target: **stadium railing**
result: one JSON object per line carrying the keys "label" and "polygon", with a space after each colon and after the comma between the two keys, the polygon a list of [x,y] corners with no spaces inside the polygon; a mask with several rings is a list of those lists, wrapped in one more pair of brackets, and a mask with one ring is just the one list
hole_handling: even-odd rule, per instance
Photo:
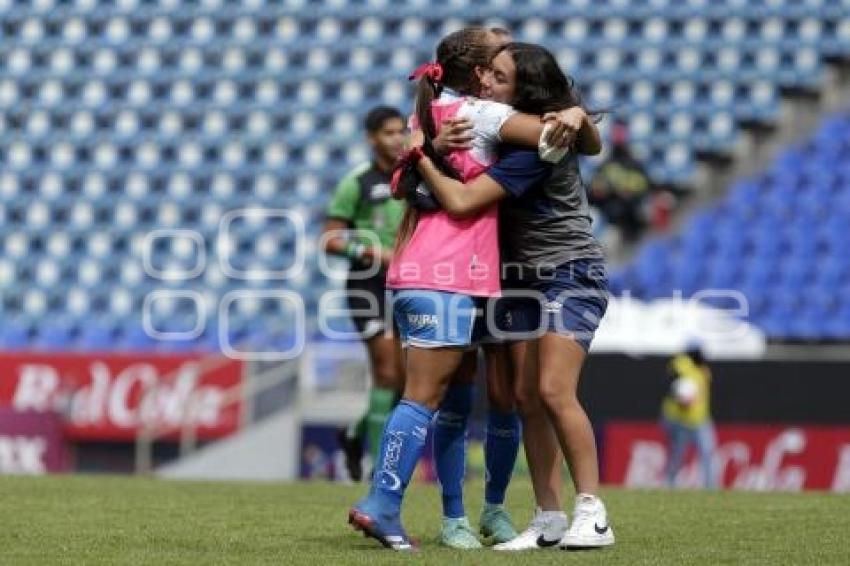
{"label": "stadium railing", "polygon": [[[241,405],[241,420],[238,433],[263,417],[270,410],[261,408],[258,402],[263,395],[270,393],[277,387],[291,393],[289,401],[294,401],[300,365],[300,357],[273,363],[250,362],[245,364],[242,382],[225,391],[220,399],[220,408],[225,409],[234,405]],[[196,410],[198,405],[195,392],[188,396],[182,412],[183,418],[178,426],[158,426],[151,420],[145,421],[139,429],[135,441],[135,473],[140,474],[150,474],[154,468],[153,452],[155,443],[178,432],[179,442],[179,457],[183,458],[194,452],[198,448]],[[215,354],[202,359],[198,367],[199,376],[217,369],[233,360],[222,354]],[[163,377],[164,381],[176,378],[178,369]],[[150,388],[143,392],[142,403],[154,391]]]}

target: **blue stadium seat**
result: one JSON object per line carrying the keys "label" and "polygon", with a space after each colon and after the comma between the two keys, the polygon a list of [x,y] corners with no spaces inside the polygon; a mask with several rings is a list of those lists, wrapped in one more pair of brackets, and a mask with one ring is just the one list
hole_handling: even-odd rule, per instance
{"label": "blue stadium seat", "polygon": [[[520,38],[549,45],[595,104],[620,109],[631,118],[634,148],[659,182],[686,183],[692,178],[697,151],[723,152],[737,141],[742,120],[772,121],[778,114],[781,88],[818,86],[826,56],[850,56],[850,27],[843,3],[686,2],[515,2],[506,13],[504,2],[396,3],[359,1],[309,2],[307,12],[260,2],[251,9],[202,10],[177,2],[166,11],[152,5],[129,10],[121,4],[93,11],[84,3],[62,3],[23,26],[26,3],[14,3],[0,13],[7,48],[0,56],[0,244],[9,265],[0,271],[4,291],[0,345],[9,348],[25,346],[103,348],[110,341],[129,349],[215,347],[216,333],[210,330],[192,344],[162,345],[143,335],[138,318],[146,292],[176,285],[143,274],[136,238],[153,228],[172,227],[196,230],[204,237],[210,265],[219,263],[216,235],[221,213],[250,204],[306,211],[309,238],[316,239],[329,190],[352,165],[369,157],[359,127],[367,103],[391,103],[409,113],[413,96],[405,77],[414,65],[429,58],[441,35],[468,21],[501,21]],[[721,205],[698,215],[677,237],[651,244],[630,268],[612,277],[612,289],[635,287],[648,296],[663,296],[679,285],[690,293],[706,285],[817,284],[820,288],[848,283],[844,236],[850,217],[850,115],[825,121],[808,145],[791,148],[777,160],[769,175],[744,182]],[[290,240],[271,241],[258,229],[245,231],[239,265],[272,268],[286,265],[294,251]],[[310,261],[307,275],[283,287],[302,291],[311,310],[329,284]],[[186,268],[194,258],[165,247],[152,254],[157,267]],[[196,282],[215,297],[244,284],[204,273]],[[790,326],[775,317],[764,318],[771,329],[810,338],[814,317]],[[850,334],[837,313],[822,325],[831,336]],[[60,320],[94,315],[99,322],[76,329]],[[255,288],[277,288],[277,281],[245,283]],[[805,276],[806,258],[816,258],[814,275]],[[116,328],[107,319],[111,315],[130,322]],[[19,318],[27,312],[36,318],[24,325]],[[595,163],[586,162],[582,173],[591,174]],[[768,296],[758,304],[767,313]]]}
{"label": "blue stadium seat", "polygon": [[[763,328],[770,338],[804,341],[838,340],[850,337],[850,256],[846,251],[846,228],[850,222],[850,175],[845,175],[844,146],[850,139],[846,113],[827,118],[811,139],[781,152],[770,167],[759,175],[734,185],[721,203],[695,213],[681,232],[665,240],[649,242],[636,256],[633,264],[613,276],[619,293],[632,292],[642,299],[670,295],[658,292],[664,285],[657,282],[659,269],[676,258],[672,277],[674,288],[684,290],[686,295],[702,287],[741,289],[750,303],[749,320]],[[819,148],[829,145],[830,149],[821,154]]]}

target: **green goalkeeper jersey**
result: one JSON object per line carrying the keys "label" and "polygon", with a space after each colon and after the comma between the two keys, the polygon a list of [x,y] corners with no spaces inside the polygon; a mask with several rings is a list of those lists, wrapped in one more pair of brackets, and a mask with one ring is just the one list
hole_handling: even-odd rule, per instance
{"label": "green goalkeeper jersey", "polygon": [[[353,229],[375,233],[384,249],[392,249],[395,244],[397,232],[405,211],[404,201],[392,199],[390,187],[391,174],[380,170],[375,163],[364,163],[347,174],[337,185],[327,210],[327,217],[344,221]],[[375,242],[364,236],[355,236],[356,240],[366,245],[371,245]]]}

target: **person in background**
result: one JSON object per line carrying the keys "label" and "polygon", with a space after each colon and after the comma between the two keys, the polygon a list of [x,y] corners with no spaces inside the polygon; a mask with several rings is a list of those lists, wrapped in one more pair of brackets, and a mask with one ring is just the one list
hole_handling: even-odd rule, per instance
{"label": "person in background", "polygon": [[694,445],[701,467],[703,484],[706,489],[716,488],[716,479],[713,459],[716,447],[716,435],[710,412],[710,396],[711,372],[699,347],[692,347],[686,353],[675,356],[669,363],[668,371],[673,380],[668,394],[662,402],[662,424],[668,443],[668,459],[666,473],[668,486],[675,487],[676,477],[683,465],[688,448]]}
{"label": "person in background", "polygon": [[628,129],[623,121],[615,121],[611,129],[611,154],[598,168],[590,184],[589,202],[600,211],[606,222],[616,227],[618,234],[613,238],[627,243],[634,242],[643,232],[647,224],[647,205],[653,186],[651,180],[643,167],[632,154],[628,145]]}
{"label": "person in background", "polygon": [[[365,441],[372,456],[372,462],[376,462],[382,431],[403,387],[404,377],[400,342],[397,334],[385,328],[386,310],[385,292],[386,270],[392,257],[397,232],[405,211],[404,202],[391,198],[390,185],[392,169],[404,146],[406,131],[405,121],[397,109],[378,105],[367,114],[364,124],[373,159],[356,167],[339,182],[328,207],[323,234],[324,252],[349,258],[351,265],[347,282],[348,304],[352,321],[367,348],[373,381],[365,414],[355,423],[339,433],[339,441],[346,458],[346,466],[352,479],[359,482],[362,477],[362,459]],[[374,275],[356,274],[369,269],[375,263],[381,265]]]}

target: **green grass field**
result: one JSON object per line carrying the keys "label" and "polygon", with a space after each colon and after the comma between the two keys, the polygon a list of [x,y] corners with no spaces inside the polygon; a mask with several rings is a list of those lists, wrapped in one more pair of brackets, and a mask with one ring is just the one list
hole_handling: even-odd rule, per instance
{"label": "green grass field", "polygon": [[[439,548],[434,541],[440,515],[436,488],[418,485],[411,489],[405,513],[407,528],[424,546],[416,556],[399,556],[350,531],[345,521],[347,508],[364,491],[364,486],[343,486],[324,483],[274,484],[184,483],[131,478],[81,476],[36,478],[0,477],[0,565],[188,564],[371,564],[409,562],[417,564],[656,564],[850,564],[850,497],[820,493],[786,494],[663,492],[608,490],[604,494],[619,543],[613,548],[600,551],[569,552],[548,550],[505,556],[488,549],[466,553]],[[520,525],[530,517],[530,486],[519,480],[511,489],[509,503]],[[480,508],[481,483],[468,485],[469,508],[474,521]]]}

